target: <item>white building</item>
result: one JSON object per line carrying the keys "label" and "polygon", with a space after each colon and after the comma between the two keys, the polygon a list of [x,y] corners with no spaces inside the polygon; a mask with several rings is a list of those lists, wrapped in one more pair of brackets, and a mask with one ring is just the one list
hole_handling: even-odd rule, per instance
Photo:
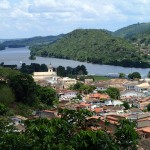
{"label": "white building", "polygon": [[36,81],[42,80],[46,80],[53,76],[57,76],[56,72],[53,71],[53,66],[52,68],[51,63],[48,67],[48,72],[33,72],[33,79]]}
{"label": "white building", "polygon": [[139,84],[135,86],[135,91],[142,92],[148,90],[150,87],[149,83],[148,82],[144,82],[146,83]]}

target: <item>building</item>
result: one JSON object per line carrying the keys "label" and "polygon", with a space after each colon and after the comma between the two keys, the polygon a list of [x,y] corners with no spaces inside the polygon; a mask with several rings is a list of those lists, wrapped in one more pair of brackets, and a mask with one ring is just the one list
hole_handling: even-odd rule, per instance
{"label": "building", "polygon": [[51,79],[49,78],[53,76],[57,76],[57,75],[55,71],[53,71],[53,66],[52,68],[51,63],[48,67],[48,71],[46,72],[33,72],[33,79],[36,81],[42,80],[46,80]]}
{"label": "building", "polygon": [[58,79],[58,84],[60,84],[61,85],[63,89],[67,89],[68,88],[72,85],[73,85],[77,83],[77,81],[78,80],[67,77],[62,78]]}

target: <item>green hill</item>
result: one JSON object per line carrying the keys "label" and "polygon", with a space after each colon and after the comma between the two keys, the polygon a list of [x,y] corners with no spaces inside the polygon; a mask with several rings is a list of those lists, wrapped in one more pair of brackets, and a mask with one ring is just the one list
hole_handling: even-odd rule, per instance
{"label": "green hill", "polygon": [[141,59],[143,59],[145,61],[149,61],[150,57],[150,23],[139,23],[137,24],[131,25],[121,29],[114,32],[113,35],[116,36],[124,38],[128,40],[138,47],[140,50],[140,55]]}
{"label": "green hill", "polygon": [[72,32],[67,34],[67,35],[56,42],[52,44],[43,45],[39,46],[35,46],[31,47],[31,50],[33,54],[45,57],[55,57],[59,58],[72,59],[80,61],[84,61],[89,62],[101,64],[107,64],[124,66],[133,67],[147,67],[147,64],[146,64],[142,62],[139,63],[140,58],[139,57],[139,49],[125,40],[117,37],[113,37],[108,31],[95,29],[77,29],[79,30],[75,30]]}
{"label": "green hill", "polygon": [[57,36],[44,36],[46,37],[42,36],[44,37],[40,36],[31,38],[20,39],[14,40],[6,40],[0,44],[0,47],[8,47],[13,48],[22,47],[34,45],[46,44],[47,43],[52,43],[56,41],[64,36],[64,34],[61,34]]}
{"label": "green hill", "polygon": [[138,37],[143,37],[145,35],[150,35],[150,23],[136,23],[138,24],[134,24],[120,29],[114,32],[113,33],[114,36],[121,37],[126,39],[130,39]]}

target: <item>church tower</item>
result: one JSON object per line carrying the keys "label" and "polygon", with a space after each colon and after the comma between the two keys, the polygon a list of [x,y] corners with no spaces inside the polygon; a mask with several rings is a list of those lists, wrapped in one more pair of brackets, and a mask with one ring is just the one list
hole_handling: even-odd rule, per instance
{"label": "church tower", "polygon": [[53,68],[51,64],[49,64],[48,67],[48,72],[54,73],[53,72]]}

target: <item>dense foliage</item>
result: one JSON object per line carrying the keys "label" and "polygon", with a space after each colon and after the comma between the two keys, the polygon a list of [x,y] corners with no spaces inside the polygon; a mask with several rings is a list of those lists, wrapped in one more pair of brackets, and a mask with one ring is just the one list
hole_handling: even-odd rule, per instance
{"label": "dense foliage", "polygon": [[95,130],[97,131],[87,130],[91,127],[86,125],[86,118],[92,115],[88,110],[70,110],[64,109],[66,110],[60,110],[59,113],[62,117],[60,118],[55,118],[50,120],[42,118],[32,120],[28,120],[25,122],[26,128],[25,132],[14,132],[13,126],[8,126],[8,121],[0,119],[0,148],[7,150],[14,150],[19,149],[24,150],[28,149],[30,150],[34,149],[51,150],[108,150],[125,150],[123,149],[132,150],[136,150],[137,148],[136,146],[138,141],[138,137],[136,132],[134,128],[136,126],[127,120],[121,120],[118,125],[114,134],[111,135],[104,130]]}
{"label": "dense foliage", "polygon": [[72,59],[81,61],[85,61],[94,63],[105,64],[118,65],[132,67],[148,67],[148,64],[143,62],[139,63],[139,49],[134,47],[135,46],[120,38],[113,37],[112,35],[107,32],[103,30],[85,29],[79,29],[77,30],[72,31],[74,32],[69,33],[61,39],[56,42],[52,44],[43,45],[39,46],[35,46],[31,47],[31,52],[37,55],[39,55],[45,57],[55,57],[68,59]]}
{"label": "dense foliage", "polygon": [[33,105],[35,106],[39,104],[44,104],[50,106],[52,106],[54,101],[56,101],[57,100],[56,95],[56,91],[53,89],[49,87],[41,87],[37,85],[36,84],[33,79],[31,75],[25,74],[18,71],[7,68],[2,68],[1,66],[0,71],[0,77],[2,81],[0,81],[0,103],[2,103],[8,106],[9,106],[15,102],[25,104],[30,106]]}
{"label": "dense foliage", "polygon": [[34,72],[47,72],[48,70],[47,66],[45,64],[41,64],[41,65],[37,63],[32,63],[29,65],[25,65],[27,64],[23,63],[20,69],[21,72],[23,73],[32,74]]}
{"label": "dense foliage", "polygon": [[70,89],[75,90],[77,90],[81,92],[82,94],[82,92],[86,94],[91,93],[92,93],[94,89],[97,89],[95,88],[97,87],[88,85],[78,82],[76,84],[70,87]]}
{"label": "dense foliage", "polygon": [[14,40],[10,40],[4,41],[4,42],[0,44],[0,47],[5,48],[5,47],[16,48],[28,46],[35,45],[50,43],[52,43],[56,41],[64,36],[65,35],[61,34],[57,36],[47,36],[43,37],[41,36],[30,38],[22,39]]}
{"label": "dense foliage", "polygon": [[138,24],[134,24],[120,29],[112,33],[113,35],[124,38],[128,39],[135,40],[134,38],[138,38],[136,37],[141,36],[145,34],[148,34],[150,30],[150,23],[136,23]]}
{"label": "dense foliage", "polygon": [[134,73],[130,73],[128,76],[129,79],[141,79],[141,76],[139,72],[132,72]]}
{"label": "dense foliage", "polygon": [[82,75],[87,75],[88,73],[85,66],[83,65],[80,66],[79,64],[77,67],[73,68],[68,66],[67,68],[66,66],[66,68],[62,66],[58,66],[56,70],[57,70],[57,75],[60,76],[64,77],[67,76]]}
{"label": "dense foliage", "polygon": [[119,99],[120,97],[120,93],[119,89],[118,89],[114,87],[109,87],[106,91],[106,93],[111,97],[109,98],[115,99]]}
{"label": "dense foliage", "polygon": [[150,102],[147,106],[147,111],[150,111]]}
{"label": "dense foliage", "polygon": [[150,51],[150,23],[139,23],[135,24],[125,27],[114,32],[113,35],[124,38],[133,43],[136,47],[140,49],[139,51],[140,59],[143,61],[149,62],[150,55],[149,57]]}

